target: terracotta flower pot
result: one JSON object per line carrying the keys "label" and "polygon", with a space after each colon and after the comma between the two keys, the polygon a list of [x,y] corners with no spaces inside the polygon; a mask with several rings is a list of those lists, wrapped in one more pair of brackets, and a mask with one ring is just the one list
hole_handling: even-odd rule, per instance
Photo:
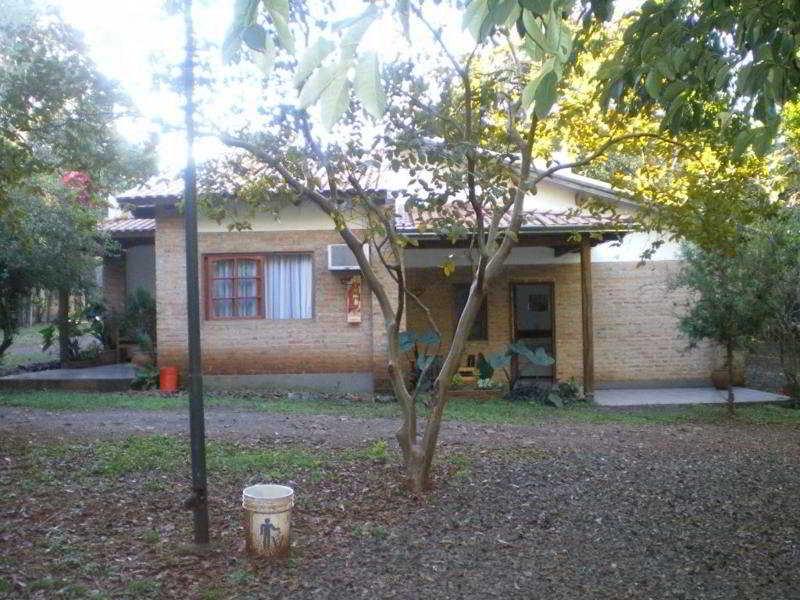
{"label": "terracotta flower pot", "polygon": [[152,354],[143,350],[138,347],[130,348],[130,354],[131,362],[134,366],[142,368],[152,365],[154,361]]}
{"label": "terracotta flower pot", "polygon": [[[726,390],[728,386],[728,373],[727,369],[717,369],[711,373],[711,381],[715,388],[719,390]],[[734,369],[733,376],[733,386],[740,386],[744,385],[744,374],[738,369]]]}

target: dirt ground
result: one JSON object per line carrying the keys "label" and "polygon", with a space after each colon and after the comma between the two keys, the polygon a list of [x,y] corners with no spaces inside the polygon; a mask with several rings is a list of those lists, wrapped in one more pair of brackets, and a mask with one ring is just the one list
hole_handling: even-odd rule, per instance
{"label": "dirt ground", "polygon": [[[0,410],[0,579],[7,597],[212,598],[718,598],[777,599],[800,598],[800,512],[796,509],[800,488],[800,429],[786,426],[718,425],[644,426],[553,423],[528,428],[447,423],[433,490],[421,497],[409,496],[401,486],[399,469],[391,446],[387,456],[360,451],[392,433],[395,423],[390,420],[209,411],[210,439],[236,446],[241,452],[294,448],[325,458],[321,466],[288,470],[280,481],[294,486],[298,498],[293,520],[293,545],[289,560],[271,565],[247,558],[242,549],[240,494],[242,486],[262,478],[257,465],[234,472],[220,468],[210,474],[213,545],[201,555],[185,544],[191,539],[191,514],[180,506],[187,490],[187,464],[112,473],[97,470],[99,451],[129,435],[182,435],[187,425],[180,414],[111,411],[91,413],[50,413],[4,408]],[[70,452],[38,450],[72,444]]]}
{"label": "dirt ground", "polygon": [[[393,440],[399,423],[396,419],[374,418],[360,418],[348,416],[280,414],[247,411],[225,408],[208,408],[206,412],[206,433],[211,438],[227,440],[269,439],[273,442],[282,441],[320,444],[336,448],[341,448],[379,439]],[[188,431],[188,411],[130,411],[113,409],[92,411],[44,411],[33,409],[0,406],[0,434],[21,430],[34,431],[49,435],[86,435],[111,438],[132,434],[157,434],[180,435]],[[566,435],[578,438],[573,443],[587,443],[598,434],[592,425],[574,426],[567,433],[562,426],[550,423],[532,427],[494,424],[490,425],[445,421],[442,427],[441,439],[444,444],[478,444],[484,447],[503,447],[534,444],[542,434],[559,439]]]}

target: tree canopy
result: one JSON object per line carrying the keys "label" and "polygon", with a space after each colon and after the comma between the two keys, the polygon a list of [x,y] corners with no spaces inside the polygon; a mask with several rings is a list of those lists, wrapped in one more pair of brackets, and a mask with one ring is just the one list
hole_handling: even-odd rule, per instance
{"label": "tree canopy", "polygon": [[638,114],[642,109],[655,105],[664,110],[662,125],[674,133],[730,126],[737,130],[736,150],[740,152],[752,144],[760,155],[768,151],[779,130],[782,106],[797,98],[800,85],[800,0],[782,0],[766,2],[758,0],[647,0],[634,15],[624,34],[623,43],[601,72],[604,105],[612,104],[628,114]]}
{"label": "tree canopy", "polygon": [[[60,176],[69,170],[90,174],[95,191],[101,192],[124,186],[152,169],[152,154],[131,146],[118,135],[115,123],[130,107],[116,85],[101,74],[89,57],[81,35],[54,13],[40,13],[28,8],[20,19],[4,18],[0,24],[0,214],[19,211],[13,204],[11,194],[16,186],[34,186],[40,174]],[[0,2],[0,10],[22,10],[14,3]]]}
{"label": "tree canopy", "polygon": [[152,173],[154,165],[151,149],[132,146],[117,133],[116,122],[130,108],[115,84],[101,74],[89,57],[79,32],[62,21],[58,15],[7,1],[0,3],[0,10],[7,13],[0,25],[0,288],[4,300],[0,306],[0,327],[3,333],[0,355],[15,335],[18,304],[32,288],[59,289],[68,300],[70,290],[82,290],[93,283],[93,267],[105,244],[96,226],[107,210],[107,195]]}

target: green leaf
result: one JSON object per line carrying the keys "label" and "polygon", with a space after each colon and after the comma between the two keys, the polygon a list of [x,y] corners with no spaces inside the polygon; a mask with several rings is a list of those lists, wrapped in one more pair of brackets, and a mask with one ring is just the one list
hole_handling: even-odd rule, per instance
{"label": "green leaf", "polygon": [[488,0],[471,0],[467,6],[463,16],[462,27],[468,30],[477,41],[481,41],[480,35],[483,23],[487,16],[489,11],[488,6]]}
{"label": "green leaf", "polygon": [[454,273],[456,268],[455,263],[451,258],[447,258],[442,264],[442,269],[445,277],[448,277]]}
{"label": "green leaf", "polygon": [[294,39],[287,22],[282,16],[273,15],[273,23],[276,29],[280,45],[288,52],[293,54],[295,49],[294,44]]}
{"label": "green leaf", "polygon": [[398,334],[398,339],[399,349],[403,352],[408,352],[412,350],[416,342],[416,336],[415,332],[411,331],[403,331]]}
{"label": "green leaf", "polygon": [[751,143],[752,139],[752,134],[750,130],[745,130],[736,135],[734,145],[733,156],[736,160],[744,154]]}
{"label": "green leaf", "polygon": [[489,27],[487,28],[487,32],[493,26],[501,26],[506,24],[506,22],[510,17],[514,10],[518,5],[516,0],[500,0],[490,9],[488,17]]}
{"label": "green leaf", "polygon": [[410,41],[410,5],[409,0],[398,0],[397,5],[397,9],[401,22],[404,35]]}
{"label": "green leaf", "polygon": [[430,355],[418,355],[416,362],[416,366],[419,371],[425,371],[433,362],[436,356]]}
{"label": "green leaf", "polygon": [[264,51],[256,57],[256,63],[265,78],[269,78],[272,72],[274,66],[275,52],[275,46],[271,37],[267,36],[265,40],[266,44]]}
{"label": "green leaf", "polygon": [[322,67],[312,74],[305,83],[302,88],[299,95],[299,104],[300,108],[307,108],[315,103],[336,77],[340,67],[339,65],[328,65]]}
{"label": "green leaf", "polygon": [[299,87],[334,49],[334,44],[325,38],[318,38],[315,43],[307,48],[299,62],[294,78],[295,87]]}
{"label": "green leaf", "polygon": [[509,345],[509,350],[524,358],[533,364],[543,366],[549,366],[555,363],[553,358],[548,355],[544,348],[538,346],[535,350],[531,350],[524,342],[518,341]]}
{"label": "green leaf", "polygon": [[420,344],[427,345],[431,345],[438,344],[440,340],[440,336],[436,332],[432,330],[427,330],[418,336],[417,339]]}
{"label": "green leaf", "polygon": [[290,53],[294,53],[294,38],[289,27],[289,4],[288,0],[264,0],[264,5],[267,12],[271,18],[277,33],[280,46]]}
{"label": "green leaf", "polygon": [[545,36],[551,53],[556,53],[561,44],[562,26],[562,21],[559,14],[556,13],[555,9],[551,7],[551,9],[547,15],[547,19],[545,23]]}
{"label": "green leaf", "polygon": [[663,99],[666,103],[670,103],[684,91],[689,86],[681,80],[677,81],[674,81],[667,85],[663,93]]}
{"label": "green leaf", "polygon": [[529,82],[523,90],[522,97],[522,107],[527,110],[534,103],[536,92],[545,74],[546,74],[552,70],[553,63],[552,58],[543,64],[541,72],[534,79]]}
{"label": "green leaf", "polygon": [[563,408],[564,404],[562,399],[558,393],[554,392],[548,392],[547,399],[549,403],[558,408]]}
{"label": "green leaf", "polygon": [[661,91],[660,82],[660,77],[658,73],[654,70],[650,70],[647,75],[645,82],[645,88],[650,96],[655,100],[659,99]]}
{"label": "green leaf", "polygon": [[714,87],[718,90],[723,90],[724,86],[726,86],[730,76],[730,71],[729,66],[724,62],[718,69],[715,76],[714,83]]}
{"label": "green leaf", "polygon": [[486,357],[487,362],[489,363],[492,368],[496,369],[508,366],[511,363],[512,355],[505,352],[501,352],[499,353],[491,354]]}
{"label": "green leaf", "polygon": [[245,28],[242,33],[242,40],[252,49],[260,52],[264,50],[266,46],[266,32],[262,26],[255,24],[256,25],[251,25]]}
{"label": "green leaf", "polygon": [[519,0],[522,7],[534,13],[539,15],[543,15],[547,14],[550,9],[552,5],[552,0]]}
{"label": "green leaf", "polygon": [[521,17],[522,9],[517,3],[513,3],[513,8],[503,25],[510,30],[512,30],[516,23]]}
{"label": "green leaf", "polygon": [[534,112],[540,119],[546,117],[549,113],[556,99],[558,78],[555,72],[551,70],[543,75],[542,79],[537,88],[534,95],[535,101]]}
{"label": "green leaf", "polygon": [[289,18],[289,0],[263,0],[265,8],[271,15],[278,15],[282,17],[284,21],[288,22]]}
{"label": "green leaf", "polygon": [[354,21],[348,28],[342,39],[341,48],[343,58],[353,56],[361,40],[369,28],[381,13],[373,3],[360,15]]}
{"label": "green leaf", "polygon": [[386,101],[385,92],[381,82],[377,54],[373,52],[369,52],[360,57],[355,71],[354,86],[355,95],[362,103],[366,111],[376,119],[382,117],[386,108]]}
{"label": "green leaf", "polygon": [[339,120],[347,108],[349,103],[350,82],[347,77],[347,71],[346,67],[342,70],[341,65],[336,70],[336,74],[328,86],[325,88],[320,97],[320,106],[322,123],[326,130],[330,131]]}
{"label": "green leaf", "polygon": [[568,59],[573,47],[573,41],[572,32],[567,24],[563,20],[558,24],[561,30],[560,39],[557,49],[557,54],[561,61],[565,63]]}
{"label": "green leaf", "polygon": [[550,47],[541,26],[534,15],[529,11],[523,11],[523,21],[526,33],[535,44],[544,51],[552,54],[555,50],[554,48]]}
{"label": "green leaf", "polygon": [[255,23],[258,0],[237,0],[234,7],[234,13],[233,20],[226,34],[222,50],[223,60],[226,64],[232,61],[240,49],[242,41],[242,34],[245,28]]}

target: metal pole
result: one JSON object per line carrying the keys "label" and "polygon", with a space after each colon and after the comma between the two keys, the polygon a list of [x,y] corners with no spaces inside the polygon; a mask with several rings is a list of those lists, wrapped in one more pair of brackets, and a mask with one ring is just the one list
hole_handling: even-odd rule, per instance
{"label": "metal pole", "polygon": [[187,152],[187,163],[184,176],[185,188],[185,235],[188,335],[190,426],[193,495],[190,502],[194,515],[194,540],[196,544],[207,544],[209,540],[209,522],[208,515],[203,392],[201,361],[197,232],[196,169],[193,155],[194,131],[194,103],[193,99],[194,83],[194,55],[195,51],[191,0],[185,0],[184,9],[186,44],[186,54],[184,70],[185,116]]}

